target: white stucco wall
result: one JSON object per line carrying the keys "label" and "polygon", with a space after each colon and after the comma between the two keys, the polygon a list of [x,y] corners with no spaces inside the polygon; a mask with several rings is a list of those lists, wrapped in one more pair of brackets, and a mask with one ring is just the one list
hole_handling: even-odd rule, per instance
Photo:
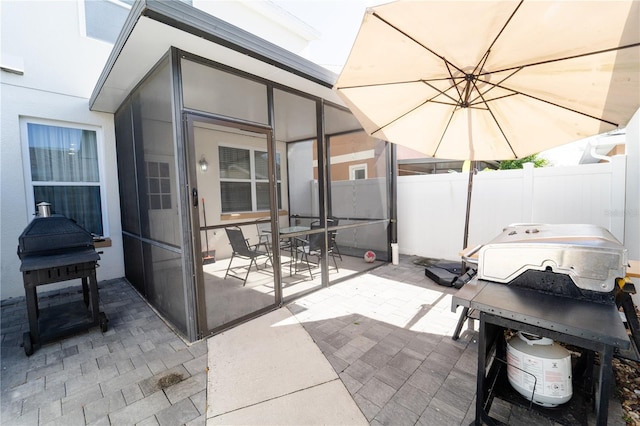
{"label": "white stucco wall", "polygon": [[[105,204],[103,214],[105,230],[112,241],[112,247],[100,249],[103,253],[97,273],[99,281],[125,276],[124,272],[113,115],[89,111],[88,100],[113,46],[85,36],[83,9],[84,0],[32,0],[28,1],[0,1],[0,24],[1,38],[0,65],[4,68],[0,73],[0,273],[0,299],[23,296],[24,292],[16,250],[20,233],[32,218],[33,208],[28,206],[20,123],[23,118],[50,120],[53,125],[88,125],[97,127],[102,142],[100,155]],[[219,2],[193,0],[193,5],[295,52],[303,55],[309,41],[318,36],[314,29],[274,5],[241,1]],[[46,290],[73,284],[67,282],[46,286]]]}
{"label": "white stucco wall", "polygon": [[[102,141],[100,154],[106,204],[103,208],[104,227],[112,241],[112,247],[100,249],[103,253],[97,273],[99,281],[124,276],[113,118],[111,114],[89,112],[88,99],[111,49],[111,45],[81,36],[84,24],[79,13],[79,4],[75,1],[3,1],[1,7],[1,52],[2,64],[22,68],[24,75],[0,71],[1,116],[0,121],[0,299],[23,296],[24,292],[16,250],[20,233],[32,218],[33,208],[27,206],[20,122],[21,118],[32,118],[52,120],[52,124],[69,125],[79,124],[97,126]],[[69,285],[70,282],[46,286],[46,290]]]}

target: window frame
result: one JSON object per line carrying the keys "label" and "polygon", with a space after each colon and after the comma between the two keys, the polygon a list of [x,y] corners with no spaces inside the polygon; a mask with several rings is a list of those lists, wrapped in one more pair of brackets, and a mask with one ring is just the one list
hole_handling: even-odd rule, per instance
{"label": "window frame", "polygon": [[[23,166],[23,173],[25,185],[25,193],[27,220],[31,221],[36,212],[34,190],[34,186],[87,186],[98,187],[100,192],[101,211],[100,213],[102,224],[103,235],[100,237],[110,238],[110,233],[108,217],[107,213],[108,209],[106,195],[104,155],[104,141],[102,127],[92,125],[45,119],[30,117],[20,117],[20,130]],[[98,182],[77,182],[33,181],[31,167],[29,145],[28,124],[33,124],[91,131],[95,132],[96,138],[96,144],[98,168]]]}
{"label": "window frame", "polygon": [[[112,42],[90,36],[87,33],[87,24],[86,17],[85,2],[91,0],[78,0],[78,12],[79,26],[80,36],[86,38],[103,43],[111,45],[114,45],[115,40]],[[132,6],[131,5],[119,0],[99,0],[101,1],[113,4],[127,10],[127,15],[130,11]]]}
{"label": "window frame", "polygon": [[[350,180],[364,180],[368,179],[368,168],[366,162],[361,164],[349,165],[349,176]],[[361,170],[364,171],[364,178],[357,178],[356,176],[356,172]]]}
{"label": "window frame", "polygon": [[[255,152],[267,153],[267,150],[259,148],[238,145],[234,144],[220,143],[218,146],[218,182],[220,198],[220,211],[222,215],[249,213],[262,213],[269,212],[269,209],[259,209],[257,197],[257,183],[269,183],[269,179],[258,179],[256,175]],[[225,178],[221,177],[220,160],[219,151],[220,147],[249,151],[250,167],[250,179],[232,178]],[[229,182],[244,183],[249,182],[251,186],[251,210],[239,211],[225,211],[224,208],[221,186],[222,182]],[[280,179],[276,179],[276,184],[282,187],[282,165],[280,165]],[[281,160],[283,155],[280,150],[276,150],[276,155],[280,155]],[[280,198],[278,201],[279,205],[282,203],[282,194],[278,193]],[[281,208],[277,206],[278,210]]]}

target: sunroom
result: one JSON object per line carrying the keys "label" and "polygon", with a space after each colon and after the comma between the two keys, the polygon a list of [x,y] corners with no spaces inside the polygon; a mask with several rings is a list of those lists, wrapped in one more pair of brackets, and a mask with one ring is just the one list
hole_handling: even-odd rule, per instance
{"label": "sunroom", "polygon": [[391,144],[369,137],[331,89],[335,76],[331,72],[251,34],[181,2],[140,1],[134,5],[91,98],[90,109],[114,114],[126,279],[186,338],[192,341],[226,329],[282,305],[290,300],[364,271],[390,259],[395,219],[393,150]]}

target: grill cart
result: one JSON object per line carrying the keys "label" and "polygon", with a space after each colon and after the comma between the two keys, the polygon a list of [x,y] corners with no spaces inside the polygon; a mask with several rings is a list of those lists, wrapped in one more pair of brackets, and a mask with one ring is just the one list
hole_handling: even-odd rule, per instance
{"label": "grill cart", "polygon": [[[19,237],[18,254],[21,260],[20,270],[23,276],[29,324],[29,332],[25,332],[23,336],[25,353],[28,357],[45,342],[99,325],[103,332],[107,331],[108,321],[106,315],[99,311],[97,278],[96,273],[97,262],[100,258],[94,247],[92,235],[73,221],[61,215],[46,215],[32,220]],[[82,282],[82,299],[65,303],[55,304],[45,308],[38,308],[37,286],[66,281],[80,278]]]}

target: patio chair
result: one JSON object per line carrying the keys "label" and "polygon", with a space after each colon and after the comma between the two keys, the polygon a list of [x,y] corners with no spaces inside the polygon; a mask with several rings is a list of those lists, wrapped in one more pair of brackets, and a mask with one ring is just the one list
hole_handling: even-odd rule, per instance
{"label": "patio chair", "polygon": [[264,217],[256,220],[256,227],[258,238],[258,243],[255,245],[258,247],[263,246],[266,252],[271,256],[272,246],[270,217]]}
{"label": "patio chair", "polygon": [[[270,217],[262,217],[256,222],[256,226],[258,235],[258,246],[264,246],[267,253],[271,256],[273,252],[273,240],[271,232],[271,228]],[[290,243],[288,239],[279,239],[279,246],[280,250],[288,250],[290,247]]]}
{"label": "patio chair", "polygon": [[[296,239],[295,249],[297,253],[300,253],[302,259],[307,265],[312,280],[313,279],[313,275],[308,257],[309,255],[318,257],[318,260],[321,256],[321,250],[323,242],[323,233],[315,233],[313,234],[309,234],[306,239]],[[336,271],[339,272],[334,252],[329,245],[327,254],[332,257]],[[320,225],[312,223],[311,225],[311,229],[319,229]],[[296,273],[297,271],[297,264],[296,266]]]}
{"label": "patio chair", "polygon": [[[336,240],[337,233],[336,229],[328,232],[329,244],[330,249],[333,253],[337,253],[337,254],[341,261],[343,260],[340,253]],[[327,221],[327,227],[331,227],[338,226],[340,220],[336,218],[328,218]]]}
{"label": "patio chair", "polygon": [[[337,254],[340,260],[343,260],[336,241],[337,231],[335,230],[328,231],[328,237],[329,239],[328,243],[330,251],[334,254]],[[327,218],[327,227],[334,227],[339,225],[339,219],[335,218]],[[312,229],[315,226],[319,227],[319,221],[316,221],[311,224]]]}
{"label": "patio chair", "polygon": [[[269,252],[259,251],[257,247],[261,244],[250,245],[248,241],[244,236],[242,229],[238,227],[230,227],[225,229],[233,251],[225,276],[225,280],[229,276],[243,280],[243,286],[245,286],[251,268],[255,263],[256,269],[259,269],[258,264],[258,259],[265,257],[271,262],[271,257]],[[231,273],[232,269],[240,268],[240,266],[233,268],[232,267],[233,260],[237,257],[243,259],[249,259],[250,261],[246,274],[242,277]]]}

